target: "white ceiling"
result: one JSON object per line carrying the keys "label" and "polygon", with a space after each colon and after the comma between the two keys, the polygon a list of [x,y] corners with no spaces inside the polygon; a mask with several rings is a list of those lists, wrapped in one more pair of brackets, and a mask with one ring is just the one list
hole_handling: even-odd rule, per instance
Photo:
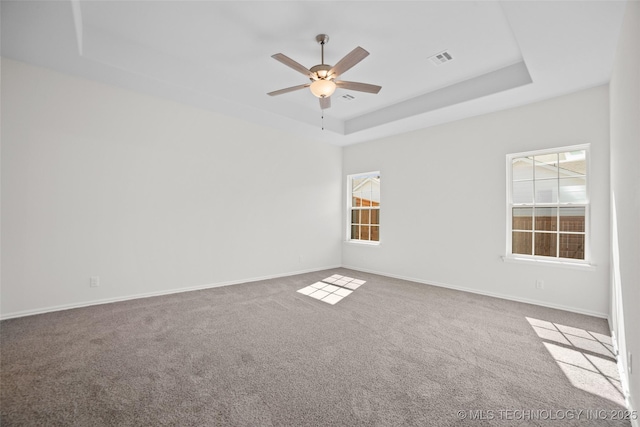
{"label": "white ceiling", "polygon": [[[624,1],[468,1],[337,1],[78,1],[1,1],[2,56],[231,115],[338,145],[352,144],[541,100],[608,82],[625,6]],[[325,62],[332,65],[358,45],[371,53],[340,79],[370,83],[383,86],[377,95],[338,89],[332,97],[332,107],[324,112],[324,131],[318,101],[307,89],[270,98],[267,92],[308,82],[303,75],[270,58],[280,52],[309,68],[320,63],[320,48],[314,37],[322,32],[331,36],[325,48]],[[455,59],[437,66],[428,57],[447,49]],[[348,93],[356,98],[348,102],[340,97]]]}

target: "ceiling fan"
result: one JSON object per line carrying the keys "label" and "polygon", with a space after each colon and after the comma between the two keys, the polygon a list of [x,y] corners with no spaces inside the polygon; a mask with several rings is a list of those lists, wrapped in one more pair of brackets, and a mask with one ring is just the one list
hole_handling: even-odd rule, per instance
{"label": "ceiling fan", "polygon": [[369,55],[369,52],[358,46],[343,58],[334,66],[324,64],[324,46],[329,42],[329,36],[325,34],[316,35],[316,40],[321,46],[321,64],[316,65],[308,69],[280,52],[271,57],[308,77],[312,83],[300,85],[278,90],[268,93],[271,96],[275,96],[309,87],[311,91],[319,100],[321,109],[328,109],[331,105],[330,97],[337,87],[357,91],[376,94],[380,91],[381,86],[363,83],[334,80],[339,76],[346,72]]}

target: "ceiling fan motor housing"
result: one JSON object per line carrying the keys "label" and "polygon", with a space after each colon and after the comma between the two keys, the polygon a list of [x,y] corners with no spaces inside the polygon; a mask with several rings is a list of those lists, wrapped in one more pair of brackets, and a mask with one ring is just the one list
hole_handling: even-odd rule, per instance
{"label": "ceiling fan motor housing", "polygon": [[331,65],[324,64],[320,64],[314,66],[310,68],[311,73],[312,71],[313,76],[312,80],[329,79],[331,76],[328,74],[332,67]]}

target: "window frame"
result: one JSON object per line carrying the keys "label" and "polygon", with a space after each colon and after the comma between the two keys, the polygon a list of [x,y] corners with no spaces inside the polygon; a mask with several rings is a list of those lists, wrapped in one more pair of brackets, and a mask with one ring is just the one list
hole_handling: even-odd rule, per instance
{"label": "window frame", "polygon": [[[580,266],[591,266],[591,231],[590,227],[591,207],[590,187],[591,177],[590,165],[591,161],[590,144],[574,145],[554,148],[507,154],[506,159],[506,252],[505,261],[518,260],[531,261]],[[513,203],[513,171],[512,164],[514,159],[524,157],[554,154],[585,150],[585,185],[586,201],[580,203],[562,202],[558,199],[555,203],[535,203],[535,175],[532,181],[534,187],[534,200],[530,203]],[[513,213],[513,207],[546,208],[557,208],[556,218],[559,218],[561,207],[584,207],[585,212],[584,237],[584,259],[566,258],[560,257],[560,248],[556,239],[556,256],[535,255],[533,249],[531,255],[512,253]],[[561,233],[559,222],[555,231],[549,231],[555,235],[558,240]],[[535,248],[535,226],[532,225],[532,249]],[[535,171],[535,163],[533,166]]]}
{"label": "window frame", "polygon": [[354,206],[352,206],[352,186],[353,180],[359,177],[365,177],[375,175],[381,176],[380,171],[371,171],[367,172],[346,175],[346,208],[345,235],[347,243],[376,246],[380,245],[381,238],[380,235],[380,230],[382,226],[382,221],[380,215],[380,208],[382,196],[381,195],[382,191],[380,191],[380,199],[376,207],[371,206],[367,209],[378,209],[378,241],[373,240],[351,239],[352,213]]}

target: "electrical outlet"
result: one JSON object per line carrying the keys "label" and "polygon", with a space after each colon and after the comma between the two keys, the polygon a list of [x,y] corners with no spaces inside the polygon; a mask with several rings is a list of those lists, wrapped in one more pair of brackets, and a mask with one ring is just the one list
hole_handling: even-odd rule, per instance
{"label": "electrical outlet", "polygon": [[98,287],[100,284],[100,280],[99,276],[91,276],[90,279],[90,287]]}
{"label": "electrical outlet", "polygon": [[544,281],[540,279],[537,279],[536,282],[535,287],[536,285],[536,289],[544,289]]}
{"label": "electrical outlet", "polygon": [[627,363],[628,371],[629,374],[632,374],[632,353],[630,352],[628,352],[628,359]]}

